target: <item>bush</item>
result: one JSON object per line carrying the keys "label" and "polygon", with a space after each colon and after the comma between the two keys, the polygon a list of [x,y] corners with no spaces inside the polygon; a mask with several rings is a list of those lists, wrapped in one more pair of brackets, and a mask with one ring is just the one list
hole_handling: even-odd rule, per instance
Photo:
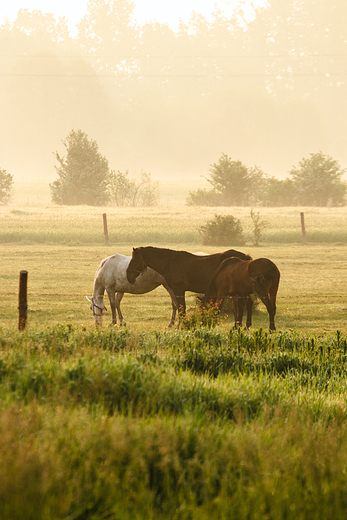
{"label": "bush", "polygon": [[241,222],[231,215],[224,216],[220,215],[215,215],[214,219],[209,221],[203,226],[199,227],[199,232],[202,236],[202,243],[205,245],[229,245],[244,245],[245,243]]}
{"label": "bush", "polygon": [[13,184],[13,175],[12,175],[5,170],[0,168],[0,204],[4,205],[7,204],[10,199],[12,194]]}
{"label": "bush", "polygon": [[189,206],[218,206],[222,205],[221,195],[214,190],[199,189],[190,193],[186,200],[186,204]]}
{"label": "bush", "polygon": [[110,196],[110,201],[116,204],[116,206],[154,206],[158,204],[159,196],[159,181],[152,180],[151,175],[143,171],[137,179],[131,179],[129,176],[129,172],[127,169],[125,173],[112,171],[109,176],[108,183],[108,188]]}
{"label": "bush", "polygon": [[[181,318],[181,328],[185,330],[194,330],[202,328],[206,328],[210,329],[215,327],[220,324],[221,318],[218,304],[208,304],[206,308],[202,307],[191,307],[187,310],[186,315]],[[198,299],[198,303],[200,303],[201,299]]]}

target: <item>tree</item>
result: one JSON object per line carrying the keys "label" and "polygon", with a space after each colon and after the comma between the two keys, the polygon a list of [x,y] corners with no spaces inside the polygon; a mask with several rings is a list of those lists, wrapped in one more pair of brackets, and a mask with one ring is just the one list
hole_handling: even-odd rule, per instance
{"label": "tree", "polygon": [[232,206],[244,206],[250,204],[256,204],[262,201],[266,192],[266,176],[259,167],[248,168],[240,161],[232,161],[230,157],[223,153],[216,164],[215,162],[210,168],[211,176],[205,179],[213,186],[213,190],[198,190],[194,192],[190,192],[187,201],[187,205],[206,205],[211,206],[215,205]]}
{"label": "tree", "polygon": [[13,184],[13,175],[9,173],[4,169],[0,169],[0,204],[3,205],[7,204],[10,199],[12,194]]}
{"label": "tree", "polygon": [[132,0],[90,0],[87,5],[87,11],[78,25],[78,38],[86,53],[90,53],[93,55],[98,55],[97,64],[96,66],[104,73],[112,74],[117,73],[124,77],[128,75],[133,68],[136,68],[136,61],[134,58],[134,50],[136,45],[138,34],[133,16],[135,4]]}
{"label": "tree", "polygon": [[329,156],[325,155],[321,152],[310,154],[310,158],[303,158],[299,163],[298,167],[294,167],[290,172],[299,204],[314,206],[325,206],[329,205],[338,206],[345,204],[344,197],[347,189],[341,178],[345,170],[341,168],[338,162]]}
{"label": "tree", "polygon": [[241,163],[241,161],[233,161],[225,154],[223,152],[217,163],[214,163],[210,168],[210,179],[207,179],[213,187],[220,195],[225,205],[245,205],[248,198],[247,193],[251,184],[249,172],[246,166]]}
{"label": "tree", "polygon": [[89,140],[87,134],[80,130],[76,131],[72,130],[66,139],[62,141],[67,153],[66,157],[61,157],[57,151],[54,154],[60,166],[54,166],[58,174],[59,178],[50,185],[52,201],[58,204],[75,205],[79,204],[96,205],[101,205],[107,203],[109,196],[107,190],[109,167],[107,159],[99,154],[97,141]]}
{"label": "tree", "polygon": [[266,192],[265,196],[263,200],[263,205],[272,207],[277,206],[292,206],[298,203],[297,199],[293,180],[288,178],[281,180],[272,176],[267,179],[267,185]]}

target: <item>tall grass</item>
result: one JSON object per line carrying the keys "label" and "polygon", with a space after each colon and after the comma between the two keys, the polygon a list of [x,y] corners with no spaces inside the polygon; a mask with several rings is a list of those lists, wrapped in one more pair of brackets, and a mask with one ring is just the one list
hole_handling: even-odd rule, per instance
{"label": "tall grass", "polygon": [[198,329],[189,331],[158,332],[135,332],[128,329],[90,330],[60,325],[41,330],[29,329],[23,333],[0,328],[0,515],[3,520],[69,518],[93,519],[110,518],[196,519],[201,518],[251,519],[344,518],[347,504],[346,462],[347,458],[346,383],[347,338],[341,331],[325,337],[308,336],[295,332],[269,334],[260,329],[253,332]]}
{"label": "tall grass", "polygon": [[[83,206],[75,207],[56,207],[52,206],[32,208],[17,208],[9,206],[0,208],[0,217],[3,224],[0,230],[0,243],[51,244],[63,244],[67,245],[86,244],[104,244],[102,213],[107,213],[109,238],[110,244],[146,245],[151,244],[202,244],[198,229],[216,215],[232,215],[241,221],[244,236],[248,244],[252,244],[254,227],[251,217],[251,208],[234,207],[230,208],[208,208],[180,206],[173,206],[150,208],[96,208]],[[347,208],[301,208],[257,208],[261,219],[268,222],[259,242],[269,244],[301,244],[301,230],[300,211],[305,213],[307,244],[326,243],[347,243]],[[236,244],[224,244],[231,247]]]}

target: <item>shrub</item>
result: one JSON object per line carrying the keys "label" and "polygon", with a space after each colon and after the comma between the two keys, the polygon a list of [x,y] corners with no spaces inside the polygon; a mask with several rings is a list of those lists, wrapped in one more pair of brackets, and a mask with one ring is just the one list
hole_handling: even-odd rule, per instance
{"label": "shrub", "polygon": [[222,205],[221,195],[214,190],[199,189],[190,193],[186,200],[186,204],[189,206],[217,206]]}
{"label": "shrub", "polygon": [[123,173],[119,171],[110,173],[108,181],[108,188],[110,196],[110,200],[118,206],[154,206],[158,204],[159,196],[159,181],[154,181],[148,173],[142,171],[138,178],[130,178],[128,169]]}
{"label": "shrub", "polygon": [[215,215],[214,219],[210,220],[204,225],[199,228],[199,232],[202,236],[202,243],[205,245],[244,245],[245,243],[241,222],[239,219],[237,219],[231,215],[224,216],[220,215]]}
{"label": "shrub", "polygon": [[221,318],[218,304],[209,304],[206,308],[202,307],[190,307],[187,311],[185,316],[181,320],[181,325],[183,329],[190,330],[195,330],[201,328],[201,327],[210,329],[216,327],[219,323]]}

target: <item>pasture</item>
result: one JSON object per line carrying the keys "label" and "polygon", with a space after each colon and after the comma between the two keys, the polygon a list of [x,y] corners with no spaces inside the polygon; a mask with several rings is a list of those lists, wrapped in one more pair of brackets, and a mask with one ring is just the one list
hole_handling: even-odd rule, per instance
{"label": "pasture", "polygon": [[[183,519],[308,519],[345,518],[347,489],[347,377],[346,285],[347,208],[305,208],[307,246],[301,246],[300,208],[260,209],[261,217],[269,222],[260,247],[252,246],[250,212],[248,208],[205,208],[107,209],[110,247],[104,245],[101,208],[1,207],[0,331],[0,517],[5,520],[28,519]],[[281,270],[276,320],[277,332],[268,334],[268,315],[263,304],[257,305],[251,331],[233,330],[233,316],[222,318],[215,329],[167,330],[172,305],[166,291],[160,287],[145,295],[124,295],[121,306],[128,327],[106,328],[112,317],[106,297],[105,327],[97,330],[85,295],[92,295],[94,274],[102,258],[117,252],[130,256],[133,246],[151,245],[211,253],[225,248],[202,246],[196,229],[217,212],[229,212],[242,220],[247,244],[239,249],[255,257],[269,257]],[[25,332],[17,332],[19,271],[28,270],[28,322]],[[195,294],[188,293],[187,308],[195,306]]]}

